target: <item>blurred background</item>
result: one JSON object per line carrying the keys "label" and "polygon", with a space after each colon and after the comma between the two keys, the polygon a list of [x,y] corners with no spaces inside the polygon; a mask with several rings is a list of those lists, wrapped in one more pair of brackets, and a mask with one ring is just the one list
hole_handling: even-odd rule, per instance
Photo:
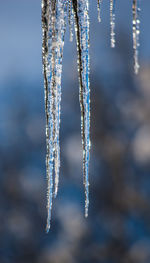
{"label": "blurred background", "polygon": [[45,233],[46,215],[46,191],[45,154],[46,150],[45,139],[45,125],[44,96],[41,49],[42,43],[41,16],[41,0],[0,0],[0,148],[0,263],[150,263],[150,257],[150,43],[149,27],[150,23],[150,2],[145,0],[141,1],[141,8],[140,63],[141,67],[139,75],[135,76],[133,70],[132,25],[132,1],[116,1],[116,49],[110,49],[109,0],[103,1],[102,8],[102,24],[97,22],[97,2],[90,0],[90,38],[91,72],[90,76],[91,88],[91,136],[92,144],[90,168],[90,198],[89,217],[84,219],[84,191],[82,181],[82,155],[80,131],[80,109],[78,99],[78,83],[76,49],[75,40],[70,44],[68,29],[66,34],[63,64],[62,95],[61,134],[61,166],[59,192],[57,199],[53,202],[52,225],[49,235]]}

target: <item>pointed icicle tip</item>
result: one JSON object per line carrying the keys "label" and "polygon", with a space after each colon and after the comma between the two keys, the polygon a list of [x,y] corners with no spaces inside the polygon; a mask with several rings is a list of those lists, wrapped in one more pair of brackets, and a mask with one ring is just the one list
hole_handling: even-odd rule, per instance
{"label": "pointed icicle tip", "polygon": [[50,230],[50,226],[46,227],[45,231],[46,233],[47,234],[48,234]]}

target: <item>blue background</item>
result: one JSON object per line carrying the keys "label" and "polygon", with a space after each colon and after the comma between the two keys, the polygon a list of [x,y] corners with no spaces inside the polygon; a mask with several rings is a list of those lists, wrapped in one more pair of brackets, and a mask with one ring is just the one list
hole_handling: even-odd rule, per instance
{"label": "blue background", "polygon": [[110,49],[109,1],[103,1],[102,8],[102,21],[99,25],[97,18],[97,2],[90,0],[90,39],[91,71],[90,75],[91,89],[91,136],[92,144],[90,170],[90,200],[89,217],[84,219],[84,191],[82,181],[82,154],[80,132],[80,109],[78,99],[78,84],[76,48],[75,40],[70,44],[69,39],[68,25],[66,34],[64,51],[62,85],[61,141],[61,162],[60,181],[58,197],[54,202],[52,214],[52,227],[49,234],[45,234],[46,212],[45,134],[44,91],[43,85],[41,47],[42,43],[41,16],[41,0],[0,0],[0,7],[0,168],[0,263],[89,263],[150,263],[150,102],[150,36],[149,32],[150,20],[150,2],[145,0],[141,1],[140,70],[139,75],[135,76],[133,70],[132,25],[132,1],[116,1],[116,49]]}

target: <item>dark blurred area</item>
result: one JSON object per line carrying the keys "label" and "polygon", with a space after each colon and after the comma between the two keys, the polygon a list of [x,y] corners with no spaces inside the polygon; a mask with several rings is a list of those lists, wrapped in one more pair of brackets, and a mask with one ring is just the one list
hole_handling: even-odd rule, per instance
{"label": "dark blurred area", "polygon": [[78,83],[75,40],[70,44],[68,30],[66,36],[64,53],[62,87],[61,139],[61,165],[59,191],[57,199],[53,201],[52,226],[49,234],[45,234],[46,214],[46,189],[45,156],[46,152],[45,137],[44,91],[43,86],[41,48],[42,42],[41,19],[41,1],[29,0],[11,0],[1,1],[0,18],[1,47],[0,52],[0,211],[0,263],[145,263],[150,263],[150,102],[150,38],[149,29],[150,19],[149,15],[150,1],[142,1],[140,49],[140,61],[141,67],[139,75],[135,76],[133,72],[132,27],[132,14],[131,1],[118,1],[116,8],[116,49],[110,49],[109,7],[109,1],[103,1],[102,12],[102,24],[97,23],[96,1],[90,1],[91,41],[90,49],[91,57],[91,72],[90,76],[91,88],[91,138],[92,144],[90,170],[90,200],[89,217],[84,219],[84,193],[82,175],[82,154],[80,130],[80,109],[78,99]]}

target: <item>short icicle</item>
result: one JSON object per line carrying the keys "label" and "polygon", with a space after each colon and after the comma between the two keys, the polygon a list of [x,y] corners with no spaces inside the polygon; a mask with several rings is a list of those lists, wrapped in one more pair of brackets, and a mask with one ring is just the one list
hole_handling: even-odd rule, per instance
{"label": "short icicle", "polygon": [[98,16],[98,21],[101,22],[101,10],[102,0],[97,0],[97,4]]}
{"label": "short icicle", "polygon": [[116,43],[115,38],[115,1],[117,0],[110,0],[110,29],[111,33],[110,31],[111,43],[111,48],[115,48],[115,41]]}
{"label": "short icicle", "polygon": [[73,5],[75,21],[75,28],[77,44],[78,60],[79,81],[80,85],[79,97],[80,101],[81,115],[81,134],[82,138],[83,156],[83,180],[85,187],[85,215],[87,218],[88,214],[89,198],[89,178],[88,180],[89,173],[89,169],[90,147],[90,96],[89,73],[89,18],[88,11],[89,5],[88,0],[73,0]]}
{"label": "short icicle", "polygon": [[138,74],[140,66],[139,63],[139,57],[138,59],[139,53],[139,48],[140,44],[139,40],[140,28],[140,21],[139,17],[140,11],[140,0],[133,0],[132,10],[133,14],[133,21],[132,25],[133,29],[133,42],[134,58],[134,70],[135,74]]}

